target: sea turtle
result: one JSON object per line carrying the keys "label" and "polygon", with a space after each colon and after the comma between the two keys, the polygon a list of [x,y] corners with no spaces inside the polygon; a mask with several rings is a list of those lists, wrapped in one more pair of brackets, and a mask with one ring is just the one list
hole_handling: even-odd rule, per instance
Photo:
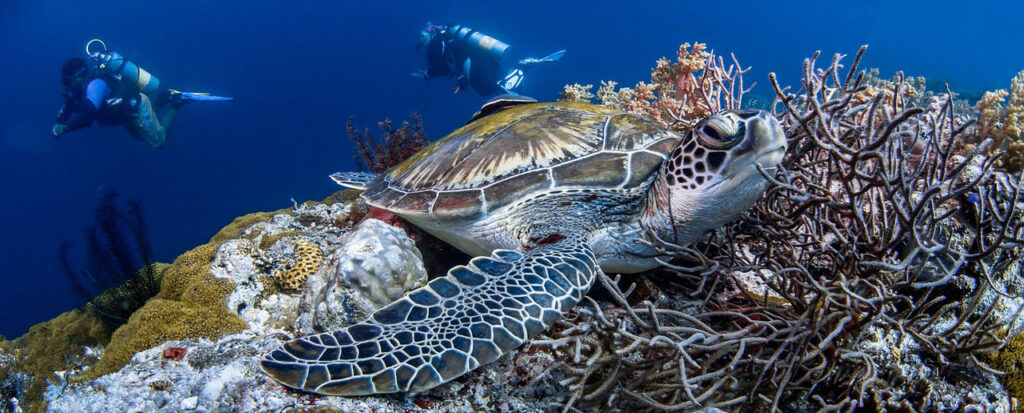
{"label": "sea turtle", "polygon": [[338,331],[297,338],[266,354],[259,363],[265,372],[288,387],[332,396],[425,391],[493,361],[544,331],[586,294],[599,271],[629,274],[659,267],[650,250],[636,240],[652,233],[682,244],[692,243],[707,231],[735,219],[761,196],[768,183],[755,165],[774,170],[788,146],[779,122],[767,112],[756,110],[726,110],[707,117],[683,137],[647,118],[595,105],[575,102],[533,103],[504,98],[487,104],[474,120],[427,147],[383,174],[337,173],[331,177],[343,186],[364,189],[362,196],[368,204],[391,212],[476,258],[371,314],[370,319]]}

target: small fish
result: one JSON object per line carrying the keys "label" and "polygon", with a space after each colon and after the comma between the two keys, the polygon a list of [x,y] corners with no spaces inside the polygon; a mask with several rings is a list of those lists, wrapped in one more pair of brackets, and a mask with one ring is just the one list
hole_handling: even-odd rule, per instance
{"label": "small fish", "polygon": [[973,204],[976,204],[980,202],[980,197],[977,193],[971,192],[967,194],[967,201]]}

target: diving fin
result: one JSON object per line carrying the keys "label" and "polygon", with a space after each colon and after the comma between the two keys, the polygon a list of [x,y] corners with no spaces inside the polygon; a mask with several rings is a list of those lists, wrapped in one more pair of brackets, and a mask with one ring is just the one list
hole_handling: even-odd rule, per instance
{"label": "diving fin", "polygon": [[234,97],[213,96],[208,93],[196,92],[183,92],[171,89],[170,90],[170,98],[172,102],[180,102],[178,103],[202,101],[203,102],[217,102],[234,101]]}
{"label": "diving fin", "polygon": [[528,65],[537,63],[554,62],[559,60],[566,53],[565,49],[552,53],[542,58],[538,58],[528,57],[523,59],[519,61],[519,64],[524,65]]}

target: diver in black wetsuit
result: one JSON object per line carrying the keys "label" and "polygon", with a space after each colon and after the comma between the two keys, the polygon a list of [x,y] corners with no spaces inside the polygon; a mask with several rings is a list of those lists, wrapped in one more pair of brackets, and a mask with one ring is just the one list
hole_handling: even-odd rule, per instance
{"label": "diver in black wetsuit", "polygon": [[510,54],[508,44],[464,26],[458,25],[433,25],[429,23],[423,30],[417,48],[418,53],[427,56],[428,68],[412,74],[423,79],[452,76],[456,77],[458,82],[456,93],[468,86],[485,96],[507,93],[514,94],[522,85],[522,81],[528,68],[537,63],[558,61],[564,54],[565,50],[558,51],[543,58],[525,58],[520,60],[509,70],[503,70],[503,62]]}
{"label": "diver in black wetsuit", "polygon": [[163,145],[180,107],[186,101],[182,100],[171,102],[169,91],[162,92],[155,107],[168,106],[162,116],[158,117],[153,105],[148,96],[108,75],[91,69],[82,58],[72,58],[65,63],[62,72],[62,83],[64,87],[65,102],[58,112],[56,123],[51,130],[52,136],[58,137],[66,133],[90,126],[95,121],[105,125],[122,125],[135,137],[144,140],[157,149]]}
{"label": "diver in black wetsuit", "polygon": [[65,102],[58,112],[56,123],[51,130],[51,135],[56,138],[68,132],[89,126],[95,121],[105,125],[122,125],[135,137],[145,141],[155,148],[160,148],[164,144],[181,106],[189,101],[229,101],[234,99],[199,93],[192,93],[160,88],[158,79],[117,53],[105,50],[90,53],[88,47],[99,40],[92,40],[86,47],[93,65],[80,58],[69,59],[62,68],[62,84],[64,88]]}

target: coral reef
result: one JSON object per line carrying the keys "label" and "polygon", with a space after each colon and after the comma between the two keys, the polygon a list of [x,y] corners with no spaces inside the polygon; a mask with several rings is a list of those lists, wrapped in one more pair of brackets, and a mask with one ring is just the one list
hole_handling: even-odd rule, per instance
{"label": "coral reef", "polygon": [[[338,397],[324,397],[287,390],[264,376],[255,362],[258,356],[280,344],[280,339],[264,337],[249,331],[224,337],[214,342],[202,340],[176,341],[138,353],[124,369],[87,383],[54,383],[49,410],[54,412],[109,411],[229,411],[252,412],[303,411],[399,413],[404,412],[544,412],[549,403],[565,396],[558,392],[534,393],[521,391],[546,364],[541,357],[523,355],[521,359],[506,358],[494,364],[488,371],[457,382],[438,390],[404,399],[377,397],[348,398]],[[190,349],[181,361],[170,361],[161,355],[168,346]],[[520,366],[531,366],[537,370],[526,370]]]}
{"label": "coral reef", "polygon": [[86,236],[89,254],[87,267],[78,271],[73,270],[68,258],[69,245],[65,243],[61,248],[61,261],[73,289],[86,303],[84,308],[104,323],[110,331],[125,323],[130,315],[144,305],[147,300],[159,292],[159,272],[153,261],[153,255],[139,204],[135,202],[128,202],[127,211],[122,211],[116,204],[116,192],[107,190],[94,213],[96,225],[86,230]]}
{"label": "coral reef", "polygon": [[210,272],[209,265],[219,245],[211,243],[196,248],[179,256],[164,273],[161,292],[130,316],[127,323],[114,332],[99,363],[84,374],[82,379],[90,380],[117,370],[126,364],[135,353],[171,340],[180,340],[188,338],[204,338],[213,339],[245,329],[247,324],[225,306],[226,297],[234,290],[229,282],[215,278]]}
{"label": "coral reef", "polygon": [[[180,256],[164,273],[160,292],[115,332],[99,363],[78,379],[50,374],[50,410],[163,410],[476,411],[675,411],[1009,411],[1020,395],[1021,315],[1024,310],[1022,177],[996,169],[1009,144],[996,147],[987,130],[952,92],[929,93],[922,80],[897,74],[889,80],[858,68],[863,48],[847,69],[840,54],[820,68],[817,54],[805,61],[796,90],[782,86],[774,73],[769,77],[776,99],[770,108],[783,123],[791,150],[778,169],[759,171],[775,184],[753,208],[736,221],[688,247],[660,238],[650,245],[665,255],[663,270],[628,276],[599,274],[592,292],[542,337],[488,366],[424,393],[402,399],[386,397],[343,398],[314,396],[285,389],[260,373],[255,359],[293,337],[343,327],[427,280],[423,260],[413,242],[418,233],[378,221],[354,191],[341,191],[323,201],[238,218],[204,245]],[[625,89],[606,81],[595,94],[587,84],[566,87],[565,99],[590,100],[648,116],[683,132],[704,113],[743,106],[743,71],[734,58],[730,67],[700,44],[681,47],[674,62],[659,60],[648,83]],[[307,280],[283,290],[274,279],[275,272],[296,260],[299,245],[322,252],[322,261],[301,266]],[[370,168],[385,168],[406,138],[385,139],[384,146],[364,144],[360,150]],[[5,368],[4,353],[21,357],[9,342],[0,345],[0,369]],[[63,354],[85,354],[88,347],[67,349]],[[80,362],[47,369],[80,369]]]}
{"label": "coral reef", "polygon": [[[741,75],[750,69],[741,68],[733,55],[732,62],[727,68],[723,59],[706,50],[706,45],[702,43],[685,43],[678,49],[675,63],[663,58],[659,59],[651,73],[650,83],[640,82],[632,88],[615,88],[618,84],[613,81],[602,81],[596,96],[602,105],[650,118],[678,131],[686,131],[703,118],[722,109],[739,108],[742,103],[743,95],[751,90],[754,85],[745,88]],[[592,85],[565,85],[561,100],[588,101],[594,96],[590,91]]]}
{"label": "coral reef", "polygon": [[[110,334],[103,322],[90,314],[79,310],[73,310],[62,314],[52,320],[32,326],[27,333],[13,340],[0,342],[0,352],[14,357],[14,361],[5,361],[0,372],[0,379],[8,383],[3,386],[13,390],[17,387],[21,388],[20,394],[16,395],[19,405],[29,412],[39,412],[44,410],[45,404],[42,397],[48,381],[60,379],[57,372],[78,371],[96,361],[96,352],[91,349],[109,343]],[[10,382],[17,379],[20,383]]]}
{"label": "coral reef", "polygon": [[559,100],[563,101],[580,102],[589,102],[596,96],[590,91],[594,85],[588,84],[583,86],[577,83],[572,85],[565,85],[563,91],[561,92]]}
{"label": "coral reef", "polygon": [[[623,410],[760,409],[792,411],[847,410],[862,407],[915,411],[954,409],[1009,410],[1011,402],[997,383],[998,372],[978,359],[1006,343],[996,331],[1012,329],[1024,302],[1018,294],[1020,243],[1024,234],[1019,179],[993,170],[994,157],[982,154],[989,142],[963,157],[953,147],[966,140],[972,121],[958,115],[952,94],[923,98],[918,80],[865,83],[866,73],[856,71],[863,48],[845,74],[838,54],[826,68],[816,68],[816,56],[805,61],[800,91],[794,94],[770,77],[777,99],[773,108],[785,127],[791,149],[778,171],[761,171],[776,184],[743,218],[698,245],[686,247],[664,240],[653,245],[676,260],[667,265],[677,276],[660,273],[659,290],[601,274],[597,281],[610,296],[610,305],[591,298],[535,345],[555,351],[573,396],[562,405],[566,411],[600,406]],[[697,82],[697,89],[717,88]]]}
{"label": "coral reef", "polygon": [[303,293],[302,301],[310,304],[314,311],[299,317],[298,330],[306,334],[321,331],[333,331],[363,320],[371,313],[403,296],[406,291],[424,285],[428,279],[419,250],[404,231],[375,219],[366,219],[353,231],[345,236],[343,245],[333,251],[327,261],[327,270],[316,274],[309,282],[309,287]]}
{"label": "coral reef", "polygon": [[9,412],[22,412],[20,400],[25,398],[25,395],[30,378],[26,373],[16,370],[14,366],[16,360],[13,355],[8,354],[3,351],[5,340],[0,339],[0,411]]}
{"label": "coral reef", "polygon": [[275,281],[280,288],[284,290],[295,291],[300,289],[305,283],[307,278],[319,269],[324,257],[322,252],[317,244],[300,239],[293,242],[292,246],[294,258],[281,263],[282,267],[275,272],[273,276]]}
{"label": "coral reef", "polygon": [[[999,162],[1000,167],[1011,173],[1019,172],[1024,166],[1024,71],[1020,71],[1011,81],[1011,87],[1009,92],[1003,89],[987,92],[978,101],[976,105],[978,113],[978,130],[976,135],[978,139],[992,139],[993,143],[989,150],[1005,150],[1005,155]],[[1008,96],[1009,99],[1004,108],[1003,103]]]}
{"label": "coral reef", "polygon": [[411,239],[401,230],[374,219],[366,219],[347,239],[344,247],[340,252],[337,271],[343,281],[348,284],[376,307],[381,307],[401,298],[404,292],[425,283],[427,278],[420,253]]}
{"label": "coral reef", "polygon": [[[205,268],[215,280],[229,284],[233,290],[221,307],[238,314],[247,326],[242,332],[215,338],[172,339],[135,353],[120,370],[89,380],[53,380],[48,393],[49,411],[156,410],[201,410],[279,411],[289,409],[316,409],[320,411],[435,412],[458,411],[541,411],[552,402],[566,398],[564,387],[553,383],[557,374],[532,382],[554,362],[549,353],[525,351],[503,359],[484,372],[406,400],[390,398],[330,398],[289,391],[263,375],[256,362],[258,356],[277,347],[292,336],[331,329],[360,319],[345,312],[358,311],[355,303],[387,302],[404,293],[400,286],[417,287],[427,279],[414,242],[400,229],[370,218],[357,226],[336,224],[357,201],[351,192],[340,192],[327,198],[328,203],[305,203],[234,230],[235,238],[223,240],[218,246],[210,244],[189,254],[188,267],[178,269],[198,274]],[[297,294],[273,288],[272,272],[294,253],[294,241],[317,245],[326,257]],[[277,239],[264,247],[266,238]],[[176,287],[167,290],[182,291],[188,288]]]}
{"label": "coral reef", "polygon": [[428,141],[425,135],[422,124],[422,117],[417,113],[411,113],[409,122],[403,122],[401,128],[395,129],[389,119],[377,123],[383,133],[383,137],[380,142],[371,135],[368,128],[359,131],[355,126],[353,118],[349,118],[346,129],[349,139],[355,144],[357,153],[355,159],[358,165],[365,168],[371,172],[380,173],[408,158],[426,145]]}
{"label": "coral reef", "polygon": [[1007,373],[1001,380],[1007,389],[1013,397],[1017,398],[1018,402],[1024,401],[1024,335],[1018,335],[1008,341],[1005,347],[1001,349],[998,353],[989,354],[986,358],[993,367]]}

